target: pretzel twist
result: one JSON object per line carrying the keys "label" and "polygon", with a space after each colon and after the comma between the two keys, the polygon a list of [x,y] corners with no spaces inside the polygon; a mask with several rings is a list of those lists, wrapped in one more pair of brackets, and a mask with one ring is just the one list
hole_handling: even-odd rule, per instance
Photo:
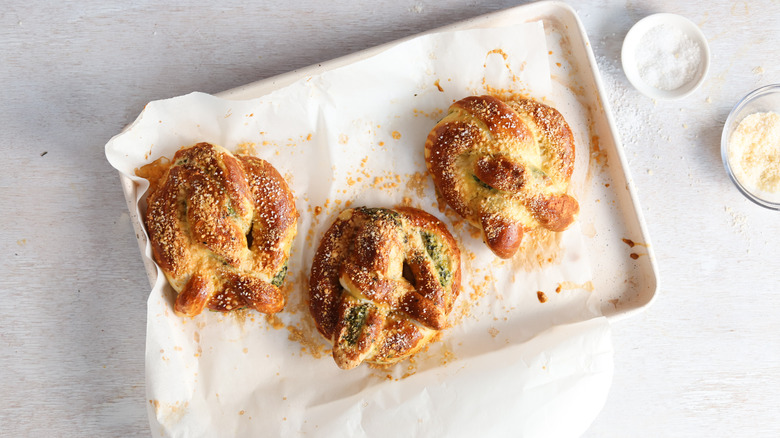
{"label": "pretzel twist", "polygon": [[435,334],[447,326],[447,317],[460,290],[460,250],[443,223],[430,214],[414,208],[383,209],[362,207],[343,211],[323,236],[313,261],[309,294],[310,309],[320,333],[333,343],[333,357],[339,367],[345,369],[354,368],[364,361],[381,364],[391,364],[412,355],[429,342]]}
{"label": "pretzel twist", "polygon": [[530,99],[504,101],[491,96],[471,96],[454,103],[447,114],[431,131],[424,146],[427,167],[432,176],[439,196],[459,214],[483,232],[483,238],[490,249],[501,258],[511,258],[520,247],[524,233],[540,226],[552,231],[563,231],[574,221],[579,209],[578,201],[566,193],[574,167],[575,150],[572,132],[561,114],[555,109]]}
{"label": "pretzel twist", "polygon": [[221,147],[207,143],[199,143],[176,153],[159,186],[147,199],[146,223],[154,258],[178,294],[173,307],[177,315],[196,316],[205,308],[225,312],[248,306],[262,313],[276,313],[284,307],[284,296],[279,288],[285,277],[291,244],[297,230],[297,212],[292,194],[283,178],[267,161],[251,156],[234,156]]}

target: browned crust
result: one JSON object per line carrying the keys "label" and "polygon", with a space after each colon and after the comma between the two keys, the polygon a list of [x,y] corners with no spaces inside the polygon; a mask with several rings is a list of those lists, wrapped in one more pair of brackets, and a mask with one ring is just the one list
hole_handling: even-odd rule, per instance
{"label": "browned crust", "polygon": [[531,125],[537,125],[541,135],[537,140],[542,151],[546,156],[546,161],[553,164],[552,168],[558,172],[560,178],[570,180],[574,169],[575,157],[575,145],[572,131],[561,113],[554,108],[543,104],[532,99],[523,99],[507,102],[522,119]]}
{"label": "browned crust", "polygon": [[517,113],[516,114],[508,104],[501,100],[492,96],[485,95],[483,96],[470,96],[456,102],[451,106],[450,110],[458,108],[463,110],[482,123],[487,130],[494,136],[504,136],[517,138],[521,141],[531,137],[531,133],[522,121]]}
{"label": "browned crust", "polygon": [[500,258],[510,258],[516,253],[526,232],[542,226],[552,231],[562,231],[572,224],[580,210],[576,199],[567,194],[575,159],[575,147],[571,129],[558,110],[531,99],[501,100],[492,96],[471,96],[454,103],[445,117],[430,131],[425,146],[426,163],[440,197],[454,210],[483,232],[483,238],[490,249]]}
{"label": "browned crust", "polygon": [[425,148],[427,167],[433,178],[438,194],[459,214],[465,218],[473,218],[476,213],[472,208],[470,200],[464,196],[461,196],[459,188],[462,177],[459,173],[454,171],[458,166],[457,159],[467,153],[476,143],[482,143],[484,134],[476,124],[455,120],[450,122],[438,124],[428,136]]}
{"label": "browned crust", "polygon": [[273,272],[278,272],[287,260],[288,254],[278,249],[284,247],[286,243],[291,241],[295,234],[298,215],[295,204],[295,199],[285,180],[271,164],[266,161],[256,157],[243,155],[238,157],[247,173],[247,178],[254,201],[254,216],[252,228],[252,245],[250,249],[254,257],[255,270],[266,266]]}
{"label": "browned crust", "polygon": [[317,327],[323,336],[333,343],[333,356],[338,366],[345,369],[353,368],[364,361],[376,363],[393,363],[412,355],[421,348],[439,331],[446,327],[446,319],[461,289],[460,254],[457,244],[443,223],[433,216],[420,210],[407,207],[393,209],[360,207],[343,211],[322,237],[312,263],[309,293],[310,310]]}
{"label": "browned crust", "polygon": [[205,308],[218,311],[228,311],[248,306],[266,314],[281,311],[285,298],[278,287],[271,283],[275,275],[284,269],[297,228],[298,215],[292,194],[284,180],[270,164],[256,157],[234,156],[221,147],[206,142],[178,150],[158,189],[148,195],[145,219],[154,258],[178,294],[174,307],[177,313],[189,316],[197,315]]}
{"label": "browned crust", "polygon": [[480,224],[483,231],[483,238],[487,245],[495,254],[501,258],[511,258],[519,248],[526,230],[522,223],[518,221],[514,221],[501,214],[482,213]]}

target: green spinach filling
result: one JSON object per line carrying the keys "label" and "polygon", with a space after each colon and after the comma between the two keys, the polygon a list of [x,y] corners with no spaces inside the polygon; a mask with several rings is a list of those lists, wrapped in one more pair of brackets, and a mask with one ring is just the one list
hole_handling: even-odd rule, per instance
{"label": "green spinach filling", "polygon": [[345,316],[346,327],[347,331],[343,337],[343,339],[347,344],[352,345],[356,344],[358,338],[367,318],[370,304],[368,303],[363,303],[363,304],[350,308]]}
{"label": "green spinach filling", "polygon": [[445,252],[442,243],[431,233],[425,231],[421,231],[420,234],[427,253],[433,262],[438,274],[440,284],[445,288],[449,286],[452,278],[452,273],[450,269],[450,261]]}
{"label": "green spinach filling", "polygon": [[281,287],[282,284],[286,276],[288,270],[288,266],[287,262],[286,262],[280,271],[276,274],[272,280],[272,284],[277,287]]}
{"label": "green spinach filling", "polygon": [[536,179],[546,180],[549,178],[546,172],[542,169],[538,167],[529,165],[527,168],[530,169],[531,172]]}
{"label": "green spinach filling", "polygon": [[479,186],[488,190],[497,190],[478,178],[476,175],[472,175],[472,177],[474,180]]}
{"label": "green spinach filling", "polygon": [[381,208],[373,208],[359,207],[354,210],[361,212],[365,214],[370,218],[375,221],[387,221],[391,223],[395,226],[401,226],[401,215],[397,212],[389,209]]}

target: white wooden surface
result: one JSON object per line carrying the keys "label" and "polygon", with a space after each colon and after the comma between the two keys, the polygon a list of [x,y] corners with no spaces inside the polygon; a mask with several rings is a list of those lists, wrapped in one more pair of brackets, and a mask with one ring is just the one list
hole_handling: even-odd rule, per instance
{"label": "white wooden surface", "polygon": [[[520,4],[512,1],[430,0],[238,2],[83,1],[76,4],[8,0],[0,15],[0,151],[6,163],[0,175],[0,269],[3,304],[0,308],[0,436],[147,436],[144,388],[145,299],[149,289],[116,173],[104,159],[104,143],[134,119],[148,101],[198,91],[214,93],[474,16]],[[719,153],[721,127],[732,105],[753,87],[780,82],[780,3],[773,1],[572,1],[590,37],[610,98],[660,267],[661,289],[655,304],[643,313],[614,325],[615,377],[607,404],[586,435],[595,437],[718,436],[780,436],[780,269],[780,212],[765,210],[742,198],[725,176]],[[714,59],[707,80],[697,92],[681,101],[653,102],[630,87],[619,64],[620,42],[635,21],[653,12],[677,12],[697,22],[709,40]]]}

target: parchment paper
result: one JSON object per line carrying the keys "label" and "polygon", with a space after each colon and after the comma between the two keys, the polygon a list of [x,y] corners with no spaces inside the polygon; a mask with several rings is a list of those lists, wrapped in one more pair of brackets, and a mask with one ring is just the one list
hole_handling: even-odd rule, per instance
{"label": "parchment paper", "polygon": [[[595,303],[588,258],[578,224],[556,236],[544,236],[543,245],[525,248],[511,261],[500,261],[484,246],[475,230],[449,210],[440,211],[424,162],[423,147],[427,134],[453,101],[472,94],[515,92],[536,97],[561,111],[575,132],[578,159],[573,180],[574,194],[583,189],[588,162],[586,113],[564,84],[551,83],[543,25],[539,22],[507,27],[432,34],[402,43],[370,58],[302,80],[256,100],[231,101],[200,93],[149,103],[135,122],[106,145],[106,156],[116,169],[136,182],[137,217],[142,217],[147,181],[134,176],[134,170],[162,156],[172,157],[178,148],[206,140],[234,151],[251,152],[271,162],[287,180],[296,196],[300,219],[285,288],[289,304],[273,318],[247,311],[228,314],[206,312],[192,319],[177,317],[172,310],[173,292],[158,269],[148,303],[146,373],[151,433],[162,436],[485,436],[575,436],[584,431],[603,405],[612,377],[612,354],[608,324]],[[329,346],[314,329],[305,301],[310,264],[321,234],[346,206],[394,206],[403,204],[421,208],[444,220],[462,246],[464,289],[450,318],[451,327],[425,351],[388,369],[363,366],[348,372],[338,369],[329,354]],[[152,257],[147,243],[143,257]]]}

